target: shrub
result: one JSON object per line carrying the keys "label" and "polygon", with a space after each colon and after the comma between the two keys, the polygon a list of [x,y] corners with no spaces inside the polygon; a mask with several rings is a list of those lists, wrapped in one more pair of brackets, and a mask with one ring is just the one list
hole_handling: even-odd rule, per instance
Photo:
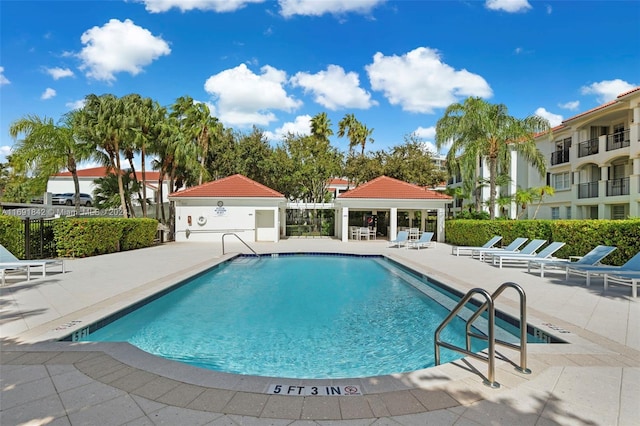
{"label": "shrub", "polygon": [[17,257],[22,259],[24,256],[24,245],[22,242],[23,227],[22,220],[18,217],[14,216],[0,215],[0,243]]}

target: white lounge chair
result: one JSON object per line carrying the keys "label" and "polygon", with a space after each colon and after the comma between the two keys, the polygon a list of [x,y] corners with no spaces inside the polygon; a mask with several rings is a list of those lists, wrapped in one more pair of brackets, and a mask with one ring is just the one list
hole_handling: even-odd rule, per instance
{"label": "white lounge chair", "polygon": [[5,269],[27,269],[28,276],[30,273],[30,269],[36,267],[42,267],[42,276],[45,278],[48,266],[53,266],[60,265],[63,274],[65,271],[64,259],[46,259],[24,260],[19,259],[8,250],[4,246],[0,244],[0,268]]}
{"label": "white lounge chair", "polygon": [[[596,265],[609,254],[616,250],[616,247],[602,245],[598,245],[588,253],[581,257],[578,261],[571,263],[571,265],[589,265],[593,266]],[[540,271],[540,277],[544,277],[545,268],[552,268],[565,270],[571,259],[560,259],[552,258],[550,259],[533,259],[528,262],[528,272],[531,272],[531,269],[539,265]]]}
{"label": "white lounge chair", "polygon": [[0,267],[1,286],[4,286],[6,283],[6,279],[8,275],[23,271],[26,275],[26,280],[29,281],[30,279],[30,266],[25,266],[17,265],[19,266],[7,267]]}
{"label": "white lounge chair", "polygon": [[421,235],[419,239],[414,241],[409,240],[407,248],[415,248],[419,249],[422,247],[435,247],[436,242],[432,240],[434,233],[432,232],[426,232]]}
{"label": "white lounge chair", "polygon": [[497,252],[511,252],[513,253],[518,252],[520,247],[525,244],[528,238],[519,237],[514,239],[510,244],[503,248],[486,248],[488,249],[481,248],[472,250],[472,258],[478,256],[478,259],[482,261],[484,260],[484,255],[488,253]]}
{"label": "white lounge chair", "polygon": [[632,289],[632,297],[635,298],[637,297],[637,289],[640,282],[640,271],[636,272],[626,272],[618,271],[620,272],[612,273],[614,272],[604,274],[604,290],[607,291],[609,284],[616,284],[630,286]]}
{"label": "white lounge chair", "polygon": [[459,256],[463,252],[468,251],[470,255],[472,251],[476,249],[483,249],[496,248],[494,247],[502,238],[502,236],[494,236],[489,240],[482,246],[452,246],[452,254]]}
{"label": "white lounge chair", "polygon": [[406,246],[406,245],[408,241],[408,231],[399,231],[395,240],[393,240],[389,241],[389,247],[397,247]]}
{"label": "white lounge chair", "polygon": [[590,280],[592,276],[608,274],[615,274],[615,275],[631,273],[640,273],[640,252],[635,255],[624,264],[620,266],[606,265],[577,265],[572,263],[566,264],[566,277],[567,281],[572,274],[578,275],[586,277],[586,286],[590,286]]}
{"label": "white lounge chair", "polygon": [[507,251],[500,251],[484,252],[484,260],[491,259],[493,262],[494,256],[501,256],[512,255],[514,254],[531,256],[535,255],[536,251],[548,241],[540,239],[535,239],[531,241],[523,248],[514,253],[510,253]]}
{"label": "white lounge chair", "polygon": [[514,254],[500,253],[495,253],[492,255],[493,265],[499,264],[499,268],[502,268],[503,264],[507,262],[513,264],[513,263],[528,264],[531,259],[548,259],[556,252],[563,247],[567,243],[561,242],[553,242],[537,254],[512,253]]}

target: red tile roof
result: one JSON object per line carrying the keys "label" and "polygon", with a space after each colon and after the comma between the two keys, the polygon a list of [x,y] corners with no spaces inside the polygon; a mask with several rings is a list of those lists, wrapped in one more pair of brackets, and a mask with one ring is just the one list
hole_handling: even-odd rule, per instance
{"label": "red tile roof", "polygon": [[349,191],[338,196],[338,198],[357,198],[380,199],[451,199],[452,197],[435,191],[392,178],[385,176],[380,176]]}
{"label": "red tile roof", "polygon": [[284,195],[276,191],[246,177],[240,174],[237,174],[214,181],[206,183],[177,192],[170,194],[170,197],[227,197],[233,198],[258,197],[284,198]]}
{"label": "red tile roof", "polygon": [[[108,167],[95,167],[85,169],[77,170],[78,177],[85,178],[101,178],[106,176],[110,173],[112,169]],[[158,181],[160,173],[157,171],[150,171],[146,170],[145,173],[147,181]],[[72,177],[71,172],[67,171],[55,174],[54,176],[59,177]],[[136,173],[139,179],[141,179],[141,171],[136,169]]]}
{"label": "red tile roof", "polygon": [[[598,111],[617,103],[617,100],[613,100],[608,102],[601,105],[579,114],[569,118],[562,122],[565,123],[593,112]],[[617,96],[617,99],[619,99],[640,90],[640,86],[630,90],[626,92],[622,93]]]}

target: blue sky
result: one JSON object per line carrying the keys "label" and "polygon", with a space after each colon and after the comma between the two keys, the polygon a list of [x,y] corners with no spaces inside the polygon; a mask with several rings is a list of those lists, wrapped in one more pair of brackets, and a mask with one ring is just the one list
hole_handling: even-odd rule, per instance
{"label": "blue sky", "polygon": [[[535,113],[549,119],[553,125],[614,98],[619,94],[640,84],[640,1],[546,1],[506,0],[468,1],[302,0],[204,0],[12,1],[0,0],[0,161],[4,161],[14,142],[7,132],[12,121],[30,114],[57,119],[80,103],[87,94],[141,94],[168,106],[184,94],[209,105],[214,114],[228,127],[249,131],[253,125],[265,130],[274,144],[287,132],[308,133],[310,116],[326,111],[336,132],[338,121],[349,112],[374,131],[368,150],[386,149],[402,143],[405,135],[415,133],[428,143],[434,141],[435,126],[447,106],[473,95],[507,106],[511,115],[522,118]],[[332,144],[346,152],[348,141],[333,136]]]}

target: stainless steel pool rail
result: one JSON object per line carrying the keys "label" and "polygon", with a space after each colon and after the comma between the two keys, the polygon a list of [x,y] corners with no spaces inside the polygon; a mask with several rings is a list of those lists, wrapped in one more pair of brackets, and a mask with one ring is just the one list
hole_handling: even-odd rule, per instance
{"label": "stainless steel pool rail", "polygon": [[252,248],[241,238],[236,234],[234,233],[224,233],[221,238],[222,242],[222,255],[226,254],[225,253],[224,243],[225,241],[225,237],[229,235],[233,235],[234,236],[248,248],[253,254],[259,258],[260,258],[260,255]]}
{"label": "stainless steel pool rail", "polygon": [[[435,365],[440,365],[440,347],[444,347],[488,363],[488,373],[483,383],[493,388],[499,388],[500,384],[495,381],[495,343],[520,351],[520,364],[516,369],[524,374],[530,374],[531,370],[526,367],[527,359],[527,348],[526,295],[523,290],[517,283],[507,282],[501,285],[493,294],[489,294],[486,290],[479,288],[470,289],[444,320],[436,330],[434,335]],[[506,288],[513,288],[519,293],[520,303],[520,344],[518,345],[501,340],[495,338],[495,300]],[[445,327],[456,317],[459,312],[471,299],[476,293],[484,297],[485,301],[466,322],[466,349],[441,341],[440,334]],[[484,311],[488,311],[488,326],[487,335],[474,333],[471,329],[473,323]],[[471,337],[488,341],[487,355],[471,352]]]}

